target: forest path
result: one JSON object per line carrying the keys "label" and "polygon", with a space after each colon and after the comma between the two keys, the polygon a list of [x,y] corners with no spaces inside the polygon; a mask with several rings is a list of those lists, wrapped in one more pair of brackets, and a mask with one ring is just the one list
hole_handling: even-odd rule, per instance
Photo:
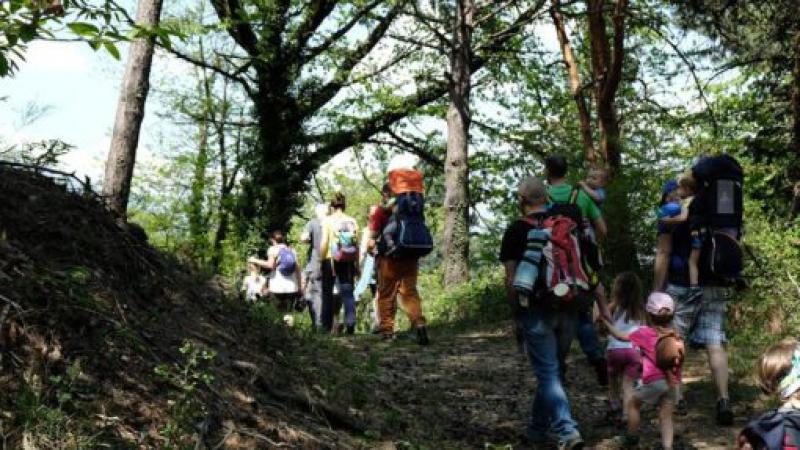
{"label": "forest path", "polygon": [[[342,344],[372,361],[375,366],[376,386],[361,386],[369,397],[364,413],[382,423],[384,432],[374,447],[389,448],[532,448],[525,443],[524,431],[536,382],[526,356],[519,352],[512,337],[509,323],[479,330],[457,332],[432,330],[432,345],[420,348],[409,337],[389,344],[365,336],[341,340]],[[691,351],[684,371],[688,415],[676,418],[676,436],[687,448],[708,449],[730,449],[737,433],[751,414],[757,396],[753,387],[746,384],[731,383],[737,418],[735,427],[719,428],[714,421],[715,396],[703,352]],[[589,448],[606,449],[616,448],[610,439],[621,432],[605,419],[606,389],[597,385],[594,374],[575,344],[568,368],[566,385],[573,412]],[[641,448],[652,448],[660,442],[654,412],[645,412]]]}

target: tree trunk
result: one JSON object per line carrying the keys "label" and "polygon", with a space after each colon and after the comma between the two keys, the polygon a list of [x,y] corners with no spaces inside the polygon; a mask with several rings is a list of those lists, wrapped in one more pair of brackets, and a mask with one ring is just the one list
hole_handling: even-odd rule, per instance
{"label": "tree trunk", "polygon": [[792,199],[790,211],[790,218],[795,219],[800,213],[800,29],[797,29],[795,38],[794,61],[792,80],[792,111],[793,115],[792,138],[792,144],[794,156],[794,160],[789,173],[789,181],[793,183],[792,194]]}
{"label": "tree trunk", "polygon": [[[149,79],[154,49],[154,37],[149,35],[134,39],[130,46],[129,57],[121,89],[108,157],[106,163],[103,193],[111,209],[123,218],[126,214],[141,125],[144,115],[146,101],[149,89]],[[141,28],[149,29],[158,26],[163,0],[139,0],[136,21]]]}
{"label": "tree trunk", "polygon": [[570,89],[578,110],[580,125],[580,130],[585,157],[593,166],[596,162],[596,153],[593,140],[591,125],[591,118],[583,91],[578,65],[573,52],[566,30],[565,20],[559,10],[560,4],[560,0],[551,0],[551,7],[550,11],[556,31],[563,58],[567,71]]}
{"label": "tree trunk", "polygon": [[445,220],[443,253],[444,259],[444,284],[447,289],[469,280],[469,177],[468,152],[470,117],[469,102],[471,82],[471,39],[474,10],[473,0],[457,0],[454,22],[453,41],[450,59],[451,68],[450,93],[450,103],[447,114],[448,135],[445,168]]}

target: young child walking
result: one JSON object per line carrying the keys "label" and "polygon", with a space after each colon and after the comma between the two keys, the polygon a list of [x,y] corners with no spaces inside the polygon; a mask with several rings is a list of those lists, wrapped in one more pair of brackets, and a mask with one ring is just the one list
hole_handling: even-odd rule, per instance
{"label": "young child walking", "polygon": [[683,348],[682,343],[670,326],[674,312],[674,300],[668,295],[661,292],[654,292],[649,295],[646,306],[649,325],[640,326],[629,333],[619,329],[606,318],[606,324],[611,334],[617,339],[630,342],[640,350],[642,357],[642,383],[634,389],[632,397],[625,409],[628,415],[627,431],[625,435],[618,437],[617,441],[624,448],[637,448],[639,443],[639,430],[642,406],[657,407],[660,423],[662,450],[671,450],[673,445],[674,429],[673,420],[676,392],[675,385],[680,379],[680,369],[683,358]]}
{"label": "young child walking", "polygon": [[[639,352],[629,340],[622,340],[610,335],[608,341],[606,355],[609,384],[608,398],[609,406],[609,419],[627,421],[627,414],[623,409],[623,405],[630,405],[633,396],[634,384],[640,377],[641,369],[641,360]],[[618,275],[612,284],[610,309],[612,322],[615,328],[623,333],[630,333],[634,331],[647,321],[641,282],[636,274],[632,272],[625,272]]]}
{"label": "young child walking", "polygon": [[243,280],[241,290],[244,294],[246,302],[254,302],[256,301],[266,294],[266,278],[261,275],[261,271],[259,266],[249,261],[247,265],[249,273]]}
{"label": "young child walking", "polygon": [[775,396],[780,400],[781,406],[764,414],[750,423],[741,433],[737,441],[738,448],[744,450],[772,450],[797,449],[800,445],[800,345],[795,338],[787,338],[770,347],[757,363],[759,385],[764,393]]}

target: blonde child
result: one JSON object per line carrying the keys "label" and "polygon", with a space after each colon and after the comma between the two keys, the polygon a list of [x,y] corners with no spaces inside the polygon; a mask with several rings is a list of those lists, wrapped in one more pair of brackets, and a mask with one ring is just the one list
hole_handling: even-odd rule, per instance
{"label": "blonde child", "polygon": [[[669,216],[660,218],[659,222],[667,227],[685,223],[690,221],[691,207],[697,189],[697,185],[691,170],[688,170],[678,178],[678,188],[676,192],[680,200],[681,209],[679,214],[675,216]],[[691,288],[697,288],[699,281],[699,261],[702,244],[699,230],[692,229],[692,249],[689,258],[689,284]]]}
{"label": "blonde child", "polygon": [[247,264],[249,275],[245,276],[242,285],[241,291],[245,293],[245,301],[254,302],[266,293],[265,292],[266,278],[261,275],[261,271],[259,266],[251,262]]}
{"label": "blonde child", "polygon": [[611,334],[617,339],[630,342],[642,352],[642,380],[640,385],[634,389],[629,402],[625,407],[628,417],[626,434],[617,438],[618,443],[624,448],[637,448],[639,443],[639,429],[641,421],[641,411],[643,406],[658,407],[661,433],[662,449],[672,450],[674,432],[673,419],[676,393],[675,384],[680,381],[680,366],[682,358],[674,360],[674,367],[667,371],[658,366],[660,357],[657,353],[657,347],[663,336],[674,335],[671,325],[674,309],[674,300],[668,295],[661,292],[652,292],[648,298],[645,309],[651,326],[640,326],[629,333],[619,329],[606,318],[606,324]]}
{"label": "blonde child", "polygon": [[[609,384],[608,398],[609,402],[609,416],[615,418],[622,412],[622,420],[627,420],[627,414],[623,412],[622,405],[629,405],[633,396],[634,382],[640,378],[641,362],[640,354],[630,341],[621,340],[611,335],[608,340],[606,355]],[[617,276],[612,284],[610,309],[612,322],[615,328],[624,333],[630,333],[646,322],[646,315],[641,283],[637,275],[632,272],[624,272]],[[622,402],[620,402],[620,385],[622,389]]]}
{"label": "blonde child", "polygon": [[600,207],[606,198],[605,185],[607,181],[608,175],[604,169],[600,168],[592,168],[587,175],[586,180],[578,182],[579,187]]}
{"label": "blonde child", "polygon": [[750,423],[742,432],[737,441],[738,449],[755,450],[762,450],[796,449],[800,443],[800,346],[795,338],[787,338],[770,347],[760,359],[757,364],[759,386],[765,394],[777,396],[780,400],[781,406],[775,410],[766,413]]}

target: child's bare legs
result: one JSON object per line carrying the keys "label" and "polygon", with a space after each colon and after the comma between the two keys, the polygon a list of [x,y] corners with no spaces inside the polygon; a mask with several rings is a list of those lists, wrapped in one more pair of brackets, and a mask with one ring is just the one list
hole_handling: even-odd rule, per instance
{"label": "child's bare legs", "polygon": [[638,436],[638,431],[640,426],[642,402],[636,399],[632,394],[624,408],[628,416],[627,421],[628,436]]}
{"label": "child's bare legs", "polygon": [[673,444],[674,430],[673,417],[675,406],[674,401],[668,396],[668,398],[664,398],[661,403],[659,409],[660,428],[663,448],[666,450],[672,449]]}
{"label": "child's bare legs", "polygon": [[654,266],[654,276],[653,291],[660,291],[664,289],[667,277],[669,265],[669,260],[672,244],[671,246],[672,236],[668,233],[663,233],[658,235],[656,252]]}
{"label": "child's bare legs", "polygon": [[699,282],[699,270],[700,248],[692,248],[689,259],[689,276],[690,286],[694,287],[698,286]]}
{"label": "child's bare legs", "polygon": [[615,406],[618,407],[622,404],[624,405],[624,399],[621,404],[619,390],[621,379],[620,374],[616,373],[610,373],[609,376],[608,394],[609,412],[612,413],[617,413]]}
{"label": "child's bare legs", "polygon": [[628,416],[627,406],[630,405],[633,399],[634,385],[636,380],[627,376],[628,375],[623,375],[622,380],[622,395],[623,405],[626,405],[623,411],[623,418],[627,418]]}

